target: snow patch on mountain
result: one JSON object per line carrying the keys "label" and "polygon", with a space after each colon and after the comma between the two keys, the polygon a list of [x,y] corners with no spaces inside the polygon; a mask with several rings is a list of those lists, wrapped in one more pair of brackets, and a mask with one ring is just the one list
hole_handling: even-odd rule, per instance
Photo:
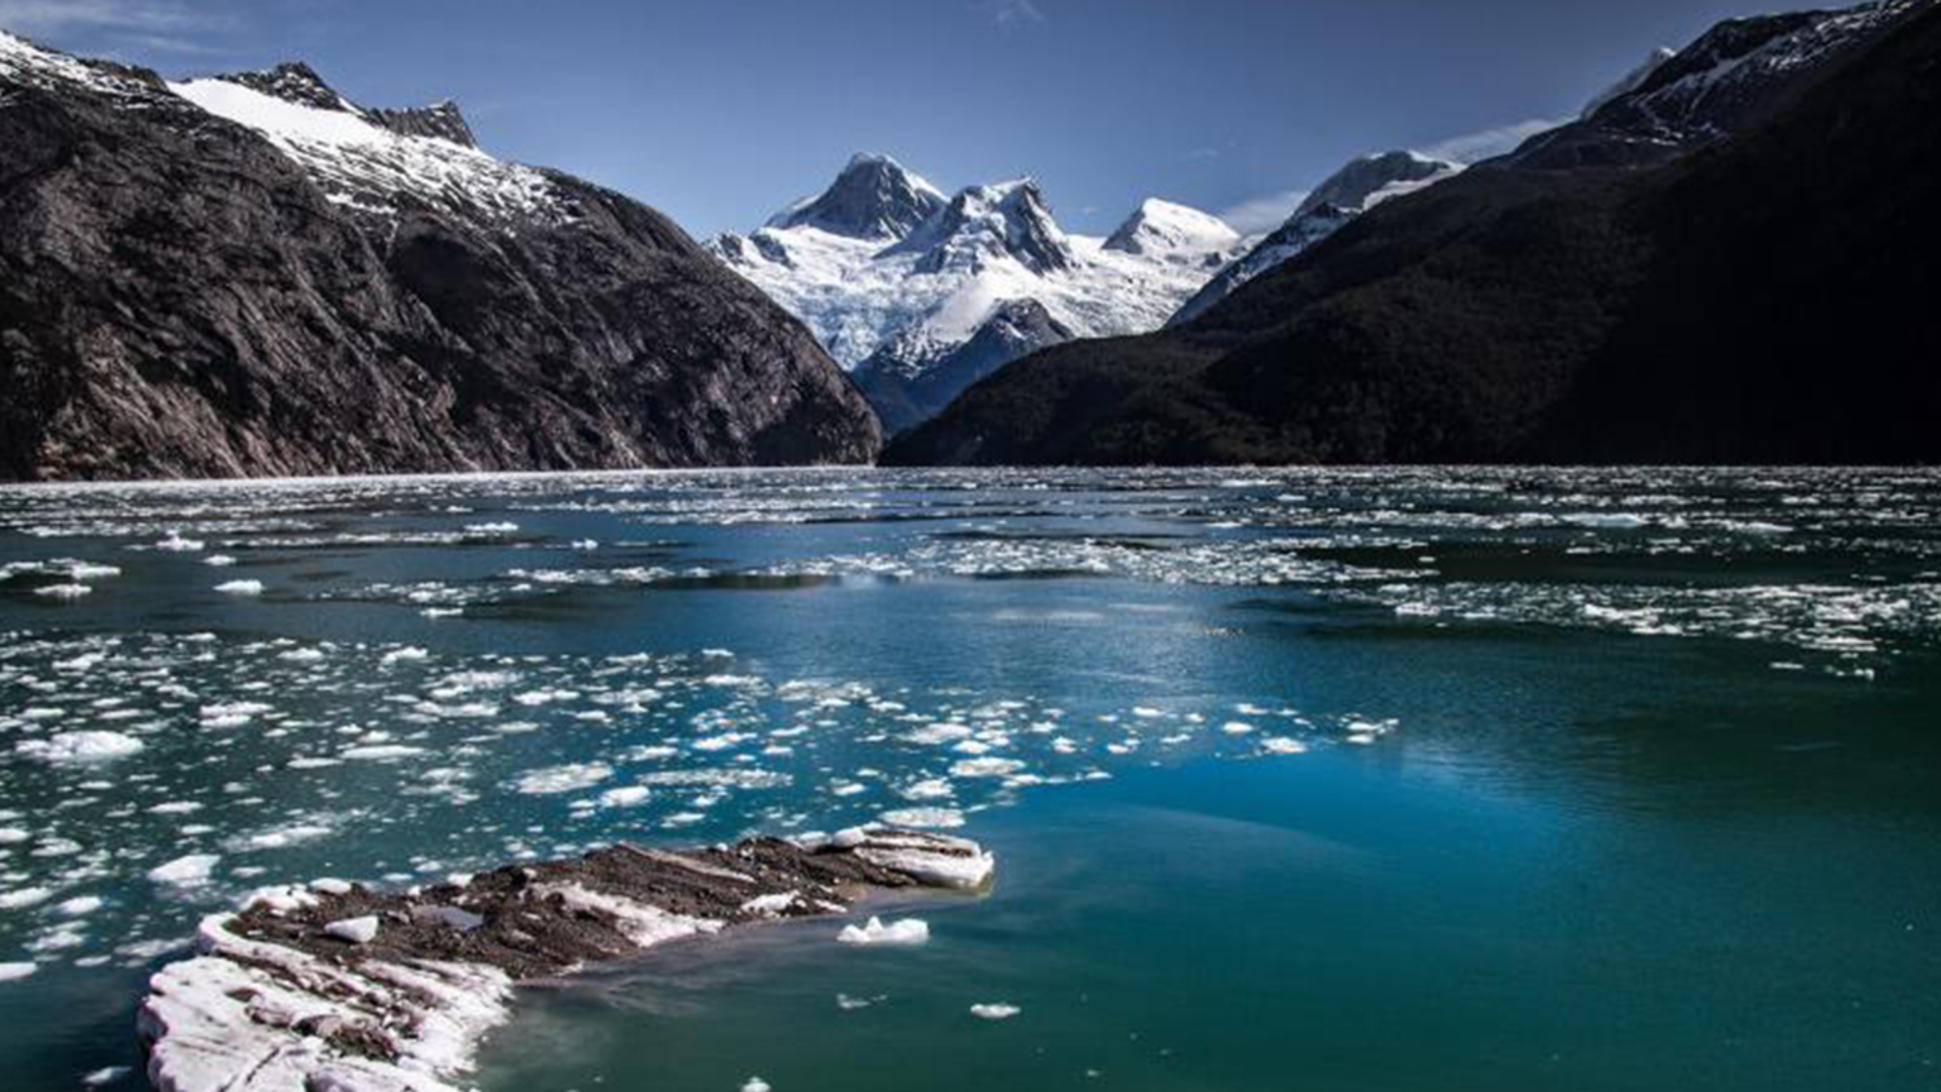
{"label": "snow patch on mountain", "polygon": [[310,174],[333,203],[381,215],[393,214],[407,200],[463,214],[505,220],[562,222],[570,218],[567,204],[544,171],[496,159],[474,147],[462,117],[449,102],[417,110],[370,111],[358,106],[329,88],[303,65],[284,65],[264,72],[196,79],[166,85],[170,91],[208,113],[257,131]]}

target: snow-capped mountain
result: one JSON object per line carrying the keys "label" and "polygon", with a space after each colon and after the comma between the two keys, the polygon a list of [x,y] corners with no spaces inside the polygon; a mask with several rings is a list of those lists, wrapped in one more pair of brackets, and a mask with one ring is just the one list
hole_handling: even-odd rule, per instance
{"label": "snow-capped mountain", "polygon": [[0,478],[171,477],[867,461],[880,445],[879,424],[857,389],[801,324],[650,207],[563,173],[507,162],[480,150],[456,105],[374,110],[349,101],[303,64],[173,83],[146,69],[69,56],[0,31],[0,385],[18,397],[0,401]]}
{"label": "snow-capped mountain", "polygon": [[1287,220],[1241,257],[1220,270],[1168,320],[1168,325],[1190,321],[1251,279],[1289,259],[1324,238],[1361,213],[1390,198],[1417,190],[1460,171],[1459,164],[1404,150],[1353,159],[1309,193]]}
{"label": "snow-capped mountain", "polygon": [[767,226],[778,230],[805,226],[836,234],[863,239],[901,239],[946,204],[946,197],[923,178],[905,170],[887,156],[856,154],[827,191],[799,202],[773,216]]}
{"label": "snow-capped mountain", "polygon": [[927,417],[962,389],[1019,354],[1072,337],[1121,335],[1154,329],[1218,269],[1240,253],[1240,235],[1207,213],[1156,199],[1147,200],[1106,238],[1068,234],[1059,226],[1039,185],[1029,178],[965,187],[948,197],[888,157],[858,155],[823,193],[790,206],[753,233],[721,235],[710,244],[716,255],[806,322],[836,359],[851,369],[893,427]]}
{"label": "snow-capped mountain", "polygon": [[1814,80],[1832,67],[1826,62],[1879,36],[1929,0],[1884,0],[1838,11],[1807,11],[1734,18],[1717,24],[1681,51],[1659,51],[1607,93],[1594,98],[1578,121],[1534,136],[1502,160],[1502,164],[1542,169],[1593,166],[1641,166],[1664,161],[1699,145],[1738,133],[1758,124],[1800,90],[1802,73]]}

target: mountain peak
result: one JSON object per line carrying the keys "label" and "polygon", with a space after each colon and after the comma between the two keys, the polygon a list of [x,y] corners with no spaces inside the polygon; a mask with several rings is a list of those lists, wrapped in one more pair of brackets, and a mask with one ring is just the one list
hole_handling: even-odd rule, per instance
{"label": "mountain peak", "polygon": [[859,152],[854,154],[830,186],[819,195],[793,205],[772,217],[767,226],[774,228],[813,227],[828,233],[866,239],[900,240],[945,204],[942,192],[886,155]]}
{"label": "mountain peak", "polygon": [[477,143],[473,133],[456,103],[448,99],[424,107],[372,110],[367,113],[373,122],[401,135],[438,138],[476,149]]}
{"label": "mountain peak", "polygon": [[1354,159],[1326,179],[1305,198],[1289,219],[1290,224],[1315,210],[1330,206],[1360,212],[1380,197],[1391,196],[1397,188],[1429,181],[1458,169],[1455,164],[1408,150],[1395,150]]}
{"label": "mountain peak", "polygon": [[355,104],[333,88],[313,69],[303,61],[287,61],[267,69],[223,75],[214,79],[238,85],[279,100],[304,107],[351,114],[399,135],[442,139],[470,148],[478,147],[474,136],[456,103],[448,99],[423,107],[365,109]]}
{"label": "mountain peak", "polygon": [[1039,184],[1033,178],[1023,177],[1002,182],[970,186],[958,191],[941,209],[885,253],[920,252],[924,255],[917,268],[922,272],[937,272],[947,268],[979,269],[989,258],[1008,256],[1035,274],[1070,267],[1073,262],[1069,241],[1054,220]]}
{"label": "mountain peak", "polygon": [[1196,209],[1150,196],[1111,234],[1103,245],[1104,249],[1139,254],[1191,251],[1197,256],[1229,246],[1238,241],[1240,235],[1220,218]]}
{"label": "mountain peak", "polygon": [[1666,47],[1660,47],[1650,52],[1642,62],[1614,83],[1592,98],[1581,111],[1580,118],[1589,118],[1606,104],[1639,88],[1661,67],[1677,55],[1677,51]]}
{"label": "mountain peak", "polygon": [[216,78],[243,86],[263,94],[291,103],[321,109],[357,112],[350,102],[328,85],[317,72],[301,61],[286,61],[267,69],[223,75]]}

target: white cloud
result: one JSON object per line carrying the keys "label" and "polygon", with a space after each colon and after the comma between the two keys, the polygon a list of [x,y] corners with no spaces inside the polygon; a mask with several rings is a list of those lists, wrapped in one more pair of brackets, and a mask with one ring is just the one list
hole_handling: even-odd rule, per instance
{"label": "white cloud", "polygon": [[1424,154],[1464,164],[1468,164],[1508,152],[1533,135],[1557,127],[1568,120],[1530,119],[1518,122],[1452,137],[1418,150]]}
{"label": "white cloud", "polygon": [[1243,234],[1258,234],[1268,232],[1279,226],[1309,194],[1307,190],[1288,190],[1263,195],[1243,201],[1218,213],[1219,218]]}
{"label": "white cloud", "polygon": [[1013,28],[1028,24],[1036,24],[1045,22],[1045,16],[1032,0],[991,0],[984,6],[997,25],[1003,28]]}
{"label": "white cloud", "polygon": [[172,0],[0,0],[0,27],[17,33],[58,37],[74,35],[106,35],[122,44],[155,50],[177,52],[203,52],[209,47],[191,37],[230,28],[231,20],[195,12]]}

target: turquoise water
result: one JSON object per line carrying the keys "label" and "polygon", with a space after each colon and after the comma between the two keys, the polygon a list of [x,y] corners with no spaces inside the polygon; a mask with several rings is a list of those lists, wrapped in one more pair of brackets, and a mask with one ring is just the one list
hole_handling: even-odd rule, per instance
{"label": "turquoise water", "polygon": [[[0,983],[0,1068],[13,1088],[140,1087],[130,1028],[146,972],[178,952],[196,917],[262,885],[328,875],[406,882],[628,838],[674,844],[891,818],[949,827],[998,850],[999,881],[989,896],[878,908],[930,921],[926,947],[855,950],[824,920],[750,932],[531,990],[480,1058],[483,1089],[735,1089],[756,1074],[777,1089],[1040,1088],[1930,1088],[1941,1048],[1941,743],[1941,474],[1873,471],[713,472],[0,492],[0,964],[32,971]],[[987,1022],[968,1006],[1001,1001],[1022,1011]]]}

